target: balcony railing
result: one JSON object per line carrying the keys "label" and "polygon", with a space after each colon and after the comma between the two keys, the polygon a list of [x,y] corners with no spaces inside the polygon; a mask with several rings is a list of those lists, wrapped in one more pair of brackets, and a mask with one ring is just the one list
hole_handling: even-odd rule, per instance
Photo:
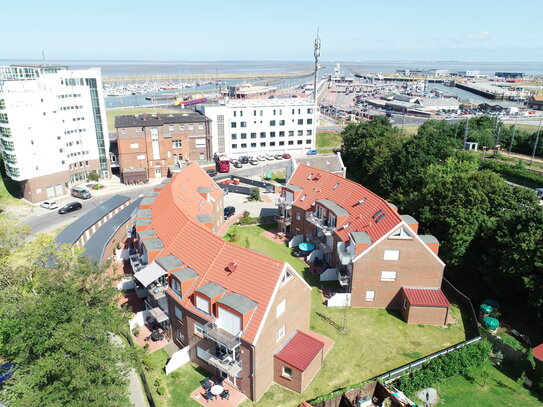
{"label": "balcony railing", "polygon": [[291,208],[292,205],[292,201],[287,201],[285,197],[279,197],[276,201],[276,205],[282,208],[287,208],[287,209]]}
{"label": "balcony railing", "polygon": [[141,270],[145,265],[139,254],[133,254],[129,256],[130,263],[134,273],[135,273]]}
{"label": "balcony railing", "polygon": [[316,226],[323,231],[326,235],[330,235],[333,230],[335,230],[336,226],[330,226],[328,220],[329,219],[316,217],[315,214],[310,212],[306,218],[310,223]]}
{"label": "balcony railing", "polygon": [[217,325],[216,320],[212,320],[204,325],[203,333],[205,337],[214,341],[224,346],[229,349],[233,349],[240,345],[240,340],[239,336],[234,335],[224,330]]}
{"label": "balcony railing", "polygon": [[236,377],[240,373],[242,369],[240,361],[235,361],[233,356],[230,354],[215,354],[208,350],[209,356],[208,363],[222,371],[226,372],[229,376]]}
{"label": "balcony railing", "polygon": [[343,286],[348,286],[350,281],[351,274],[349,270],[345,267],[340,267],[338,270],[338,280],[340,285]]}
{"label": "balcony railing", "polygon": [[289,216],[284,216],[276,214],[275,217],[276,221],[285,225],[290,225],[292,221],[292,218]]}
{"label": "balcony railing", "polygon": [[346,246],[344,242],[338,242],[337,247],[337,254],[340,261],[342,265],[347,265],[351,263],[353,258],[353,256],[349,251]]}

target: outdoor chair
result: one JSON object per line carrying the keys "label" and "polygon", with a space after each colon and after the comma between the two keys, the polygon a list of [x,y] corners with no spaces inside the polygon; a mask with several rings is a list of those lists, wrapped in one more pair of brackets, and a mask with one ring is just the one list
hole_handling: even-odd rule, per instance
{"label": "outdoor chair", "polygon": [[202,382],[201,384],[203,389],[205,390],[209,390],[212,386],[213,385],[210,379],[209,378],[205,378]]}
{"label": "outdoor chair", "polygon": [[215,383],[215,384],[219,385],[223,385],[222,384],[225,379],[222,377],[220,376],[216,378]]}
{"label": "outdoor chair", "polygon": [[229,400],[229,390],[227,390],[225,389],[220,395],[221,399],[225,399]]}
{"label": "outdoor chair", "polygon": [[204,395],[204,399],[206,400],[207,403],[211,398],[212,400],[215,396],[211,392],[207,391],[206,392]]}

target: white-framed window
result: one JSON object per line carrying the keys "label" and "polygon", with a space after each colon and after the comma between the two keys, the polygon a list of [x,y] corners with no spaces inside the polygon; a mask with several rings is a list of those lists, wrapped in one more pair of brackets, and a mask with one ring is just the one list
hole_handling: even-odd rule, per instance
{"label": "white-framed window", "polygon": [[297,212],[296,215],[296,220],[298,220],[298,222],[301,218],[301,216],[300,212]]}
{"label": "white-framed window", "polygon": [[172,148],[182,148],[182,140],[172,140]]}
{"label": "white-framed window", "polygon": [[189,130],[194,130],[194,124],[189,124]]}
{"label": "white-framed window", "polygon": [[276,341],[278,341],[285,335],[286,329],[285,325],[282,325],[278,330],[276,333]]}
{"label": "white-framed window", "polygon": [[176,329],[175,332],[176,338],[182,342],[184,343],[185,342],[185,338],[181,330],[180,329]]}
{"label": "white-framed window", "polygon": [[137,160],[145,160],[146,158],[145,154],[139,154],[136,156]]}
{"label": "white-framed window", "polygon": [[174,131],[174,125],[169,125],[168,128],[169,131]]}
{"label": "white-framed window", "polygon": [[178,307],[174,307],[174,311],[175,315],[178,320],[182,321],[183,317],[182,311]]}
{"label": "white-framed window", "polygon": [[180,124],[179,126],[179,130],[182,131],[184,130],[184,125]]}
{"label": "white-framed window", "polygon": [[203,336],[204,331],[204,327],[203,324],[200,323],[195,321],[194,324],[194,333],[198,335]]}
{"label": "white-framed window", "polygon": [[[293,277],[291,273],[287,270],[283,276],[281,283],[281,285],[285,284],[288,281]],[[297,234],[299,234],[298,229],[297,230]]]}
{"label": "white-framed window", "polygon": [[278,317],[284,313],[286,308],[286,299],[284,299],[277,305],[276,310],[276,317]]}
{"label": "white-framed window", "polygon": [[198,123],[198,130],[203,130],[204,129],[204,125],[200,123],[199,125]]}
{"label": "white-framed window", "polygon": [[171,277],[172,289],[173,291],[180,296],[181,296],[181,286],[179,282],[176,279],[172,278]]}
{"label": "white-framed window", "polygon": [[287,378],[291,378],[292,376],[292,369],[290,367],[284,366],[282,368],[282,376],[283,376]]}
{"label": "white-framed window", "polygon": [[139,143],[131,143],[130,146],[131,149],[135,149],[139,148]]}
{"label": "white-framed window", "polygon": [[205,154],[203,153],[199,153],[199,159],[202,160],[205,158]]}
{"label": "white-framed window", "polygon": [[397,230],[391,235],[390,236],[391,238],[402,239],[410,239],[411,237],[411,235],[402,227]]}
{"label": "white-framed window", "polygon": [[374,301],[375,297],[375,291],[373,290],[367,290],[365,300],[368,301]]}
{"label": "white-framed window", "polygon": [[398,250],[384,250],[384,260],[395,261],[399,260],[400,251]]}
{"label": "white-framed window", "polygon": [[382,271],[381,276],[381,281],[396,281],[397,273],[396,271]]}
{"label": "white-framed window", "polygon": [[125,134],[125,129],[123,129],[125,128],[121,129],[121,134]]}
{"label": "white-framed window", "polygon": [[206,144],[206,139],[201,138],[203,139],[196,139],[196,148],[205,148]]}
{"label": "white-framed window", "polygon": [[209,300],[206,299],[198,295],[196,295],[196,306],[199,310],[204,311],[204,312],[209,314],[210,313],[209,308],[209,304],[210,306]]}
{"label": "white-framed window", "polygon": [[209,358],[209,353],[203,349],[197,346],[196,347],[196,353],[199,358],[207,362]]}

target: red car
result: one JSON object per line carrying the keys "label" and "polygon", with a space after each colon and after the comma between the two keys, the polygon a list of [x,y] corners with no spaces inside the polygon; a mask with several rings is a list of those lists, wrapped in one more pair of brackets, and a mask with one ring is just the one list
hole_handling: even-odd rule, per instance
{"label": "red car", "polygon": [[287,153],[285,153],[281,156],[285,159],[290,159],[291,157],[291,155]]}

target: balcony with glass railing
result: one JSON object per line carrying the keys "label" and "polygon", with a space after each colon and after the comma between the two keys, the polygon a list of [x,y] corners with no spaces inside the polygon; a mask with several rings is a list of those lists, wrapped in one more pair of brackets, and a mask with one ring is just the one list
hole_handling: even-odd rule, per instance
{"label": "balcony with glass railing", "polygon": [[212,340],[220,345],[222,345],[228,349],[232,350],[240,345],[240,337],[229,332],[219,327],[215,318],[204,325],[203,333],[205,338]]}
{"label": "balcony with glass railing", "polygon": [[283,208],[290,209],[292,206],[292,201],[287,200],[286,198],[281,196],[281,197],[278,198],[275,203],[278,207]]}
{"label": "balcony with glass railing", "polygon": [[240,361],[235,360],[233,353],[227,352],[213,352],[212,350],[208,350],[209,357],[208,359],[208,363],[213,366],[227,373],[229,376],[234,377],[238,376],[242,369]]}
{"label": "balcony with glass railing", "polygon": [[349,250],[347,246],[344,242],[338,242],[337,247],[337,255],[339,260],[342,265],[347,265],[351,263],[353,258],[353,255]]}
{"label": "balcony with glass railing", "polygon": [[332,231],[336,229],[336,226],[330,224],[328,218],[323,217],[323,218],[316,216],[315,212],[309,212],[307,216],[306,217],[307,221],[321,229],[325,235],[331,235]]}

